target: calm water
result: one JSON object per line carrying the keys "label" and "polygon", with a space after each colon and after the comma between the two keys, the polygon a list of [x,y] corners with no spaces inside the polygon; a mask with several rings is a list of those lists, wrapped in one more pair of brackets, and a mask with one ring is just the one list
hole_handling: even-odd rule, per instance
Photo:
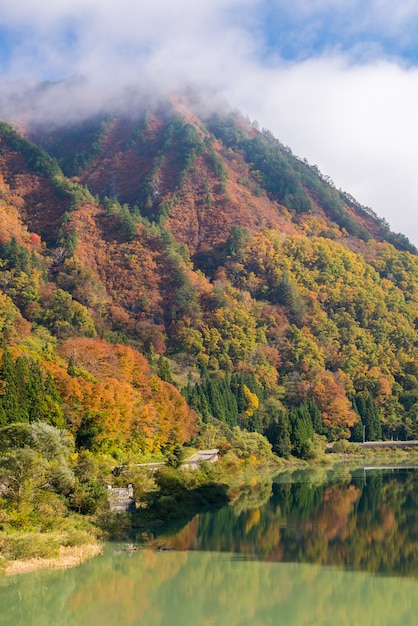
{"label": "calm water", "polygon": [[158,536],[136,536],[135,541],[158,549],[142,548],[133,552],[118,544],[109,544],[102,555],[77,568],[65,571],[47,571],[0,579],[0,626],[268,626],[349,625],[356,626],[417,625],[418,616],[418,472],[414,470],[361,471],[332,474],[324,470],[311,473],[284,474],[256,488],[242,491],[231,505],[210,513],[203,514],[176,528],[161,530]]}

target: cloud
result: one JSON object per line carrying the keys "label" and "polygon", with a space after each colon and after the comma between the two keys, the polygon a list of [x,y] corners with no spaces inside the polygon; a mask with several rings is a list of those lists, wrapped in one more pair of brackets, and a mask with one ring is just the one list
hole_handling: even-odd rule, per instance
{"label": "cloud", "polygon": [[[0,75],[4,79],[56,80],[68,76],[85,76],[99,86],[98,92],[102,98],[107,84],[108,91],[116,94],[130,84],[150,85],[155,89],[173,89],[180,84],[193,82],[206,83],[222,89],[234,75],[244,75],[246,66],[256,57],[259,40],[251,33],[254,11],[260,0],[201,0],[198,4],[191,0],[158,0],[148,4],[127,0],[59,0],[49,6],[35,4],[34,0],[15,0],[0,17],[0,28],[6,29],[13,48],[10,62],[0,66]],[[87,95],[90,100],[94,100],[93,88]]]}
{"label": "cloud", "polygon": [[[418,226],[416,216],[418,193],[414,179],[418,163],[414,134],[418,92],[418,77],[414,62],[418,5],[416,1],[362,0],[179,0],[155,0],[151,3],[135,0],[58,0],[50,4],[32,0],[16,0],[5,4],[0,17],[0,49],[3,107],[16,105],[18,91],[5,89],[5,81],[13,79],[53,80],[71,75],[88,77],[81,91],[56,90],[54,101],[46,91],[39,100],[39,110],[53,120],[54,110],[59,105],[58,117],[63,114],[77,116],[85,107],[97,109],[111,101],[116,107],[133,96],[126,86],[132,84],[148,85],[151,90],[174,89],[180,84],[196,83],[214,86],[227,96],[231,103],[272,131],[300,157],[305,157],[334,179],[335,183],[386,218],[395,229],[404,232],[418,245]],[[2,52],[2,41],[8,41],[8,48]]]}
{"label": "cloud", "polygon": [[320,170],[331,177],[337,186],[349,192],[363,204],[371,207],[381,216],[386,218],[394,229],[405,234],[418,245],[418,189],[415,183],[415,174],[418,164],[418,147],[414,131],[418,98],[418,69],[407,69],[392,62],[383,61],[365,65],[353,65],[347,58],[331,56],[254,73],[247,81],[230,86],[229,99],[240,104],[247,113],[268,128],[300,157],[306,157],[311,164],[317,164]]}

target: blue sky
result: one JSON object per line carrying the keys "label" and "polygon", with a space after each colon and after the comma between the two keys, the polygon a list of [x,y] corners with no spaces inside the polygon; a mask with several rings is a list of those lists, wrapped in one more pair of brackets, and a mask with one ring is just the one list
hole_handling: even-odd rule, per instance
{"label": "blue sky", "polygon": [[[394,230],[403,232],[418,246],[418,186],[415,182],[418,160],[416,111],[418,107],[418,0],[288,0],[175,0],[81,0],[56,0],[47,4],[32,0],[13,0],[3,6],[0,16],[0,72],[4,93],[15,80],[55,80],[75,75],[87,77],[96,87],[86,91],[86,105],[120,91],[125,84],[140,82],[171,89],[184,82],[202,83],[218,88],[233,105],[271,131],[300,157],[305,157],[333,179],[335,183],[388,220]],[[51,108],[72,103],[50,103]]]}
{"label": "blue sky", "polygon": [[418,60],[418,48],[416,40],[416,34],[418,22],[418,12],[411,2],[399,2],[397,8],[394,2],[371,2],[367,0],[360,2],[337,2],[313,2],[277,2],[267,1],[263,3],[263,29],[269,45],[273,53],[278,51],[283,58],[302,60],[336,50],[349,55],[353,60],[364,61],[383,56],[414,63]]}

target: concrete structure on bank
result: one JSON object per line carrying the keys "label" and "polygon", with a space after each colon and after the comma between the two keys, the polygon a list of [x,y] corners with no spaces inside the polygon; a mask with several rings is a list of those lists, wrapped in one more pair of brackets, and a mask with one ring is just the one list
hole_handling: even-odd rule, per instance
{"label": "concrete structure on bank", "polygon": [[118,512],[132,512],[136,510],[136,504],[133,495],[133,487],[131,483],[125,488],[113,488],[110,486],[107,487],[111,511]]}

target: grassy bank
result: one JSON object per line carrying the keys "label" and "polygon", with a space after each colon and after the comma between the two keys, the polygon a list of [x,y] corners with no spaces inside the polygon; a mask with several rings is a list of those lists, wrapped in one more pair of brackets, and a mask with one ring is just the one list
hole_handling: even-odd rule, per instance
{"label": "grassy bank", "polygon": [[47,525],[39,523],[30,523],[30,518],[22,516],[20,520],[10,519],[1,525],[0,536],[0,571],[6,574],[29,571],[45,567],[67,567],[79,564],[83,560],[99,552],[101,532],[92,521],[75,514],[61,519],[56,519]]}
{"label": "grassy bank", "polygon": [[3,568],[4,574],[8,576],[13,575],[26,573],[41,569],[47,569],[51,568],[58,569],[63,569],[79,565],[87,559],[96,556],[101,553],[102,547],[100,543],[88,543],[78,546],[59,546],[56,556],[50,557],[41,557],[25,558],[21,560],[5,561]]}

